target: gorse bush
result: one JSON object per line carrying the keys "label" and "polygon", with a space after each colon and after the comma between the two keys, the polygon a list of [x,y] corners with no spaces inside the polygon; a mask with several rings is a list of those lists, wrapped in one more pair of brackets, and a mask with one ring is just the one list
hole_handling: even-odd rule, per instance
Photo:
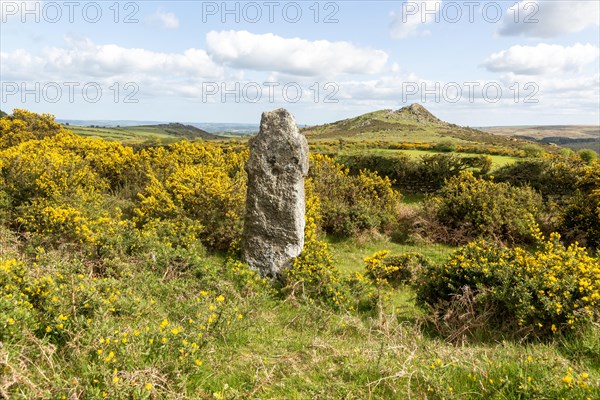
{"label": "gorse bush", "polygon": [[[51,242],[92,243],[113,225],[122,225],[133,221],[144,231],[142,236],[161,238],[175,246],[189,245],[199,241],[208,247],[222,249],[239,236],[245,195],[245,174],[243,170],[246,152],[224,151],[221,147],[206,144],[185,142],[172,145],[168,148],[147,149],[135,154],[131,148],[101,140],[85,139],[63,131],[57,134],[38,140],[29,140],[0,152],[0,182],[3,214],[8,212],[15,228],[38,234]],[[119,205],[126,205],[126,210],[119,209]]]}
{"label": "gorse bush", "polygon": [[311,304],[321,305],[338,310],[371,312],[377,306],[380,296],[369,280],[359,273],[351,277],[344,276],[336,266],[330,253],[328,244],[320,238],[318,225],[321,220],[321,199],[314,189],[314,178],[308,178],[306,182],[307,201],[306,210],[305,246],[300,256],[294,259],[292,267],[282,274],[282,293],[290,298],[307,302]]}
{"label": "gorse bush", "polygon": [[526,187],[520,188],[504,183],[496,183],[492,181],[476,178],[470,171],[464,171],[458,176],[450,179],[442,189],[435,195],[427,199],[423,207],[423,215],[425,220],[430,222],[431,230],[441,226],[446,233],[440,236],[440,240],[455,244],[463,243],[479,238],[485,238],[507,243],[527,243],[533,240],[529,227],[532,218],[537,218],[543,206],[541,196],[531,189]]}
{"label": "gorse bush", "polygon": [[13,259],[0,261],[0,281],[4,282],[0,290],[0,301],[2,305],[0,313],[0,338],[5,341],[12,341],[22,339],[28,334],[32,334],[41,339],[48,339],[53,342],[60,343],[72,332],[70,328],[76,319],[81,328],[95,318],[122,312],[121,290],[114,290],[115,278],[98,278],[90,279],[84,275],[82,265],[75,265],[67,271],[59,265],[51,267],[43,262],[28,265]]}
{"label": "gorse bush", "polygon": [[578,155],[585,163],[590,164],[596,160],[598,159],[598,153],[593,150],[589,149],[582,149],[578,151]]}
{"label": "gorse bush", "polygon": [[[12,137],[4,150],[0,151],[0,212],[15,230],[35,234],[40,241],[56,245],[67,242],[85,245],[94,253],[106,253],[108,243],[120,242],[110,239],[117,232],[129,237],[129,249],[144,247],[144,242],[161,242],[173,247],[204,246],[211,249],[224,250],[241,235],[246,189],[246,174],[243,168],[249,154],[246,146],[228,147],[215,144],[183,141],[166,146],[143,148],[136,152],[130,147],[95,139],[82,138],[66,131],[49,116],[15,111],[15,118],[3,119],[3,137]],[[319,225],[324,231],[347,236],[370,230],[390,231],[395,223],[395,208],[401,196],[391,188],[390,180],[366,171],[352,177],[332,160],[316,155],[312,159],[315,194],[323,200]],[[40,133],[44,129],[49,130],[47,135]],[[135,237],[139,244],[130,243]]]}
{"label": "gorse bush", "polygon": [[139,204],[134,210],[136,224],[170,240],[176,240],[177,236],[185,239],[176,245],[190,245],[196,238],[209,248],[226,250],[233,240],[240,239],[246,191],[246,175],[243,169],[247,156],[247,152],[226,151],[219,147],[211,145],[183,142],[172,145],[167,149],[155,149],[141,156],[150,158],[152,170],[149,174],[149,182],[139,195]]}
{"label": "gorse bush", "polygon": [[[53,244],[58,244],[68,242],[93,245],[100,242],[101,238],[113,235],[115,228],[125,226],[129,223],[122,219],[122,211],[113,199],[111,187],[116,186],[122,179],[128,165],[134,164],[135,157],[132,152],[114,150],[122,146],[99,140],[84,139],[67,132],[62,133],[39,140],[31,140],[0,152],[0,183],[3,200],[3,211],[11,227],[16,230],[35,234],[38,241]],[[113,156],[104,156],[105,153]]]}
{"label": "gorse bush", "polygon": [[[25,398],[60,398],[76,390],[91,398],[164,398],[159,392],[167,389],[162,386],[168,380],[172,386],[183,375],[205,375],[204,365],[209,357],[206,347],[244,324],[246,309],[239,294],[242,290],[248,296],[253,296],[263,285],[246,269],[236,266],[217,272],[224,284],[216,278],[217,273],[210,273],[208,279],[200,277],[193,282],[187,281],[188,291],[181,297],[181,283],[160,280],[132,264],[122,264],[113,271],[116,276],[90,275],[84,263],[57,258],[57,254],[46,254],[40,248],[34,262],[21,262],[14,259],[0,259],[0,340],[3,344],[3,373],[0,379],[3,394],[20,394]],[[177,293],[166,310],[160,302],[165,293]],[[36,382],[39,367],[47,373],[57,373],[52,380],[42,377]],[[52,366],[67,364],[78,371],[56,371]],[[145,284],[140,287],[130,284],[131,279]],[[237,282],[239,292],[227,286]],[[177,391],[186,391],[184,383]]]}
{"label": "gorse bush", "polygon": [[325,232],[341,236],[351,236],[370,230],[378,230],[384,232],[388,232],[392,230],[396,222],[397,216],[397,208],[402,196],[392,188],[390,179],[365,170],[356,175],[350,175],[348,170],[336,163],[331,158],[321,155],[312,155],[310,164],[309,175],[313,180],[312,190],[320,197],[320,226]]}
{"label": "gorse bush", "polygon": [[365,275],[371,279],[378,285],[390,285],[394,287],[403,284],[412,283],[416,278],[423,268],[427,267],[431,263],[427,258],[416,252],[411,252],[394,255],[390,255],[388,250],[379,252],[371,256],[364,259],[365,265]]}
{"label": "gorse bush", "polygon": [[600,241],[600,195],[598,195],[600,188],[600,162],[591,160],[587,163],[577,156],[572,154],[562,155],[548,155],[539,159],[525,161],[503,167],[494,173],[496,180],[520,187],[530,187],[541,193],[548,202],[553,204],[555,209],[554,216],[556,220],[552,228],[560,232],[564,240],[568,242],[577,242],[592,248],[598,248]]}
{"label": "gorse bush", "polygon": [[66,131],[61,124],[55,122],[53,115],[45,114],[40,115],[26,110],[18,109],[14,109],[13,114],[0,119],[0,150],[34,139],[40,139],[53,136]]}
{"label": "gorse bush", "polygon": [[487,313],[486,325],[507,334],[546,336],[578,328],[598,317],[597,313],[600,302],[600,264],[597,258],[591,257],[584,248],[573,245],[566,247],[561,243],[559,234],[553,234],[549,240],[542,242],[536,251],[528,251],[518,247],[508,248],[499,247],[492,243],[484,241],[473,242],[460,249],[444,264],[427,266],[417,280],[415,286],[418,303],[430,308],[441,317],[455,305],[455,301],[467,293],[472,293],[472,306],[477,314]]}
{"label": "gorse bush", "polygon": [[[1,167],[3,188],[11,200],[12,206],[16,208],[34,199],[39,198],[62,200],[70,197],[78,193],[88,194],[105,192],[109,187],[107,180],[99,175],[96,169],[86,160],[86,156],[72,151],[72,147],[88,140],[79,138],[71,133],[62,134],[41,140],[32,140],[0,152]],[[95,150],[99,152],[106,149],[101,147]]]}

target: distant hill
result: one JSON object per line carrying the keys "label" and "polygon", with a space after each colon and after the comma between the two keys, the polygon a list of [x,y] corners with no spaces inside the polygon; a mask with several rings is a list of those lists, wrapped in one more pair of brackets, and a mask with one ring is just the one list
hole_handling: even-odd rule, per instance
{"label": "distant hill", "polygon": [[1,110],[0,111],[0,118],[2,118],[8,115],[8,114]]}
{"label": "distant hill", "polygon": [[600,126],[588,125],[549,125],[547,126],[518,126],[486,127],[481,129],[487,132],[497,135],[520,138],[547,144],[554,144],[576,150],[584,148],[594,149],[600,155]]}
{"label": "distant hill", "polygon": [[91,125],[87,126],[73,125],[66,123],[66,127],[75,133],[83,136],[92,137],[99,137],[107,140],[111,140],[123,142],[141,142],[153,139],[163,140],[184,139],[196,140],[194,139],[211,140],[223,139],[223,137],[206,131],[191,125],[186,125],[179,123],[158,124],[152,125],[126,126],[111,126]]}
{"label": "distant hill", "polygon": [[220,139],[221,137],[191,125],[186,125],[179,123],[170,123],[168,124],[150,125],[146,125],[129,127],[128,129],[135,130],[142,130],[150,132],[154,131],[176,137],[191,139],[201,138],[205,140],[211,140]]}
{"label": "distant hill", "polygon": [[396,142],[434,143],[448,142],[461,143],[482,143],[510,147],[519,147],[532,143],[527,140],[496,135],[476,129],[460,126],[443,121],[436,117],[420,104],[413,104],[397,110],[386,109],[327,124],[309,127],[301,130],[309,140],[314,141],[339,138],[356,140],[373,141],[382,140]]}

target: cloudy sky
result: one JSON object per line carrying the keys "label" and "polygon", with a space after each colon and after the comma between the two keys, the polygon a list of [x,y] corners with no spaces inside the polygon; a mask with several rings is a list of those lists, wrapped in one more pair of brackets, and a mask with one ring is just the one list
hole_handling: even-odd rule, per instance
{"label": "cloudy sky", "polygon": [[444,120],[470,126],[553,124],[600,124],[600,1],[528,0],[519,1],[268,1],[246,2],[174,1],[0,1],[0,109],[7,111],[17,107],[54,114],[62,119],[114,119],[195,122],[258,122],[262,111],[286,106],[301,124],[313,124],[329,122],[384,108],[395,109],[418,101]]}

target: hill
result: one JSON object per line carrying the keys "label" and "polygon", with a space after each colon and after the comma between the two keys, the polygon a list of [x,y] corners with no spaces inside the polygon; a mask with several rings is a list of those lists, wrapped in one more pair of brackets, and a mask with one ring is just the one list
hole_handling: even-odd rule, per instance
{"label": "hill", "polygon": [[90,137],[100,137],[109,140],[124,142],[140,142],[152,139],[164,140],[177,139],[193,139],[211,140],[222,139],[222,137],[211,133],[191,125],[186,125],[179,123],[170,123],[164,124],[115,127],[100,126],[96,125],[86,126],[69,125],[68,128],[77,134]]}
{"label": "hill", "polygon": [[309,127],[302,130],[309,140],[314,141],[333,139],[346,139],[370,141],[381,141],[424,143],[431,143],[452,142],[457,144],[482,143],[508,147],[522,147],[526,145],[531,145],[531,141],[517,138],[496,135],[473,128],[459,126],[443,121],[436,117],[420,104],[413,104],[397,110],[386,109],[369,113],[356,117],[318,126]]}
{"label": "hill", "polygon": [[567,147],[576,150],[584,148],[589,148],[594,150],[600,154],[600,126],[596,125],[550,125],[546,126],[518,126],[486,127],[481,129],[485,131],[496,135],[520,138],[547,144],[553,143],[562,147]]}
{"label": "hill", "polygon": [[140,126],[136,126],[129,128],[135,130],[143,130],[147,132],[154,132],[162,134],[165,134],[177,137],[191,139],[195,139],[200,138],[206,140],[213,140],[221,138],[221,137],[191,125],[186,125],[179,123],[171,123],[167,124],[151,125]]}

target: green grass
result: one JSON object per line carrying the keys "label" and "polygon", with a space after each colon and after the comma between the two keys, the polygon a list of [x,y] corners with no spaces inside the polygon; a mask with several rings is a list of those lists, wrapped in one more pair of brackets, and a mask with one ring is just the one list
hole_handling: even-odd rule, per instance
{"label": "green grass", "polygon": [[[65,293],[73,293],[57,300],[69,305],[62,340],[19,334],[20,339],[5,338],[0,349],[0,392],[4,398],[19,399],[249,399],[342,399],[582,399],[600,397],[600,335],[597,329],[551,343],[478,342],[453,345],[434,335],[420,320],[424,312],[416,307],[411,290],[403,287],[385,296],[380,313],[334,310],[298,297],[285,298],[261,285],[247,285],[243,275],[232,274],[221,255],[203,255],[201,263],[177,264],[179,269],[166,268],[170,263],[154,263],[151,253],[139,259],[105,260],[109,266],[102,275],[88,274],[86,265],[67,252],[38,252],[35,261],[45,272],[65,281]],[[420,249],[434,259],[443,260],[436,246],[414,248],[378,240],[363,245],[353,240],[329,240],[337,265],[346,274],[362,269],[362,258],[384,248],[397,252]],[[74,308],[82,294],[86,292],[94,313],[82,318],[83,309]],[[221,321],[208,331],[199,328],[210,314],[212,304]],[[21,251],[4,238],[0,259],[10,258]],[[93,301],[105,295],[87,288],[106,288],[108,304]],[[195,354],[190,352],[191,342],[202,344]],[[6,327],[5,321],[0,321],[0,334]],[[566,384],[571,376],[572,388]]]}
{"label": "green grass", "polygon": [[409,252],[418,252],[426,256],[436,262],[444,262],[452,253],[456,249],[450,246],[437,244],[425,245],[408,245],[395,243],[384,239],[369,239],[368,241],[360,242],[354,239],[340,239],[329,237],[326,239],[329,244],[335,264],[340,271],[348,275],[354,272],[361,272],[365,269],[363,259],[378,251],[387,250],[394,254]]}
{"label": "green grass", "polygon": [[[492,168],[495,169],[519,161],[523,160],[523,158],[507,156],[497,155],[488,155],[492,160]],[[443,153],[431,151],[411,150],[396,150],[411,156],[412,157],[420,157],[424,155],[447,154]],[[454,153],[462,157],[468,156],[472,156],[471,154],[465,153]]]}
{"label": "green grass", "polygon": [[402,202],[403,204],[412,205],[416,205],[420,203],[424,200],[425,196],[421,194],[417,194],[403,193],[402,196]]}

